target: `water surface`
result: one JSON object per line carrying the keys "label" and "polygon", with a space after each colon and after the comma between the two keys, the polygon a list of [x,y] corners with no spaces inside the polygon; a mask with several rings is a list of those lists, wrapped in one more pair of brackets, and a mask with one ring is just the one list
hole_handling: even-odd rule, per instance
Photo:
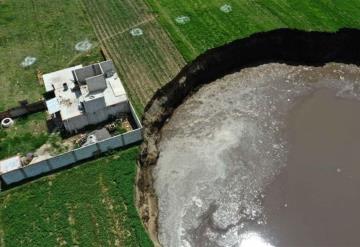
{"label": "water surface", "polygon": [[154,171],[155,187],[159,200],[159,240],[165,246],[310,246],[349,245],[358,246],[360,242],[355,234],[359,223],[357,210],[360,195],[357,191],[360,178],[358,166],[360,116],[359,91],[360,69],[352,65],[330,64],[322,67],[291,66],[280,64],[267,64],[232,74],[203,87],[178,108],[166,126],[161,131],[160,156]]}

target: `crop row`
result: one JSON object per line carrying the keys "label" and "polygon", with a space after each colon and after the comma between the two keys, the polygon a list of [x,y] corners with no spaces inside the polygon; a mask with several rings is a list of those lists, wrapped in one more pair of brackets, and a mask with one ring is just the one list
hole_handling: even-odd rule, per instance
{"label": "crop row", "polygon": [[[171,0],[146,0],[150,5],[159,15],[159,20],[162,25],[169,33],[176,46],[187,61],[191,60],[201,53],[210,48],[222,45],[236,39],[246,37],[254,33],[287,27],[307,30],[334,31],[343,27],[360,27],[360,1],[326,0],[319,0],[315,1],[311,0],[252,0],[201,0],[183,1]],[[189,21],[182,25],[176,22],[176,17],[186,16]],[[221,11],[225,6],[229,11]]]}
{"label": "crop row", "polygon": [[[83,2],[84,7],[96,32],[100,44],[107,54],[114,62],[117,68],[130,97],[134,103],[138,111],[141,111],[156,90],[171,79],[181,68],[184,64],[184,60],[173,44],[167,34],[158,23],[155,17],[146,4],[141,1],[131,1],[119,0],[109,1],[88,0]],[[135,36],[131,35],[131,30],[135,28],[140,28],[143,35]]]}

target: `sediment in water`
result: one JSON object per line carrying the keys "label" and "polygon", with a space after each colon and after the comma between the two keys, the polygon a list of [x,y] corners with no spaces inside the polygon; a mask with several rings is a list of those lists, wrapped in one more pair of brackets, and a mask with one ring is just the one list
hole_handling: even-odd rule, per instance
{"label": "sediment in water", "polygon": [[152,225],[150,234],[156,241],[156,222],[157,210],[149,207],[150,202],[156,201],[152,181],[151,170],[158,157],[158,149],[159,131],[178,105],[197,88],[201,85],[211,82],[229,73],[258,64],[263,64],[269,62],[283,62],[291,64],[320,65],[329,62],[340,62],[356,64],[360,64],[360,53],[358,44],[360,43],[360,30],[344,29],[334,33],[308,32],[293,30],[282,29],[264,33],[253,35],[248,38],[236,41],[224,46],[210,50],[196,59],[182,70],[179,75],[157,92],[147,106],[143,118],[145,140],[142,146],[140,161],[141,167],[137,180],[138,198],[137,205],[145,226]]}
{"label": "sediment in water", "polygon": [[[249,231],[265,241],[263,231],[267,233],[268,228],[277,228],[275,223],[278,218],[285,219],[273,214],[266,215],[265,210],[275,210],[277,206],[266,208],[263,203],[268,197],[265,191],[266,186],[284,169],[294,170],[293,165],[288,163],[288,147],[296,143],[293,139],[290,143],[285,133],[288,129],[287,117],[294,107],[312,95],[316,95],[321,109],[315,112],[320,114],[327,109],[321,102],[325,100],[336,110],[336,99],[324,98],[317,94],[317,90],[332,90],[337,97],[349,100],[349,105],[359,106],[360,94],[360,69],[356,66],[336,64],[329,64],[323,67],[297,66],[290,66],[282,64],[267,64],[257,67],[244,69],[240,72],[229,75],[203,87],[178,107],[170,119],[161,130],[161,138],[159,145],[160,155],[153,172],[155,189],[159,199],[159,232],[160,242],[166,246],[235,246]],[[298,179],[306,182],[311,176],[307,175],[307,166],[301,164],[299,157],[291,162],[299,163],[295,170],[304,172]],[[288,228],[294,232],[304,226],[299,222],[292,225],[288,222]],[[302,244],[289,237],[290,244],[297,246]],[[267,218],[274,215],[276,219],[267,225]],[[274,230],[271,236],[282,234],[282,230]],[[288,189],[285,194],[302,189],[300,184],[298,189]],[[320,152],[313,160],[319,160],[324,154]],[[313,164],[326,170],[325,164]],[[288,213],[295,205],[289,202]],[[314,127],[318,121],[314,118],[308,121],[314,121]],[[328,129],[337,122],[327,124]],[[324,146],[328,143],[322,143],[319,139],[318,144]],[[325,111],[318,119],[326,117]],[[322,187],[327,181],[319,181]],[[292,215],[302,211],[300,207]],[[303,143],[306,148],[312,143]],[[349,149],[358,147],[347,145]],[[324,245],[323,241],[314,244]],[[318,214],[310,215],[315,219]],[[342,238],[340,233],[335,238]],[[322,132],[320,126],[317,131]],[[349,159],[343,157],[344,162]],[[283,185],[282,190],[288,188]],[[307,134],[303,129],[302,134]]]}

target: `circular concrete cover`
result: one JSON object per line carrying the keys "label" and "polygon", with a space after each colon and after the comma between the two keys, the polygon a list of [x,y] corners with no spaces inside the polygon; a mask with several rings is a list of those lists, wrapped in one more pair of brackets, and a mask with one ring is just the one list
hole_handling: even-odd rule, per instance
{"label": "circular concrete cover", "polygon": [[26,57],[25,57],[23,61],[22,61],[20,65],[25,68],[28,67],[29,67],[34,64],[37,60],[37,58],[36,57],[28,56]]}
{"label": "circular concrete cover", "polygon": [[92,47],[93,46],[91,42],[88,40],[83,40],[85,41],[78,42],[75,46],[75,50],[80,52],[84,52],[89,51]]}
{"label": "circular concrete cover", "polygon": [[142,36],[143,34],[143,30],[140,28],[135,28],[130,30],[130,34],[133,36]]}
{"label": "circular concrete cover", "polygon": [[175,18],[175,20],[178,24],[182,24],[183,25],[189,22],[190,22],[190,17],[186,16],[179,16]]}

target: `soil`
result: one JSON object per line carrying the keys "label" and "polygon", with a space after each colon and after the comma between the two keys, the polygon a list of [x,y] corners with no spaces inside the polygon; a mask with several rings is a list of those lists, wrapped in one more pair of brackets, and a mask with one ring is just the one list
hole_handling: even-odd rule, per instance
{"label": "soil", "polygon": [[139,214],[142,218],[142,221],[152,241],[156,247],[160,247],[161,246],[158,239],[158,233],[157,231],[158,227],[157,223],[158,213],[157,197],[153,188],[152,167],[145,168],[141,168],[137,167],[136,184],[136,204]]}

